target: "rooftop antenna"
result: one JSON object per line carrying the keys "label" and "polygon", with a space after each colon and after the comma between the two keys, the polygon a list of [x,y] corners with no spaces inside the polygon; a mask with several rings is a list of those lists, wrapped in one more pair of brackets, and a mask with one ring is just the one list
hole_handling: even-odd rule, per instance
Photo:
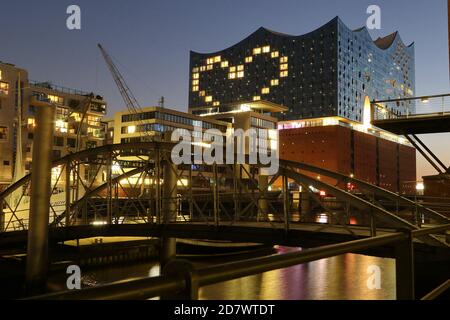
{"label": "rooftop antenna", "polygon": [[164,96],[161,96],[161,97],[158,103],[160,108],[164,108],[164,104],[165,100]]}

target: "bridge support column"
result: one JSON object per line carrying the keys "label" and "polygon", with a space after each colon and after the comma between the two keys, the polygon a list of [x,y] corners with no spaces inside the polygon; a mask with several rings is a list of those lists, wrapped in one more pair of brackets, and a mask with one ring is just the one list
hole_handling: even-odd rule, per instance
{"label": "bridge support column", "polygon": [[65,223],[65,227],[67,227],[70,225],[71,209],[70,203],[71,201],[71,187],[70,183],[71,173],[71,162],[69,161],[68,160],[65,166],[65,189],[66,193],[65,197],[66,205],[65,203],[66,210]]}
{"label": "bridge support column", "polygon": [[300,207],[301,221],[306,221],[306,219],[305,219],[310,213],[310,199],[311,197],[309,192],[307,191],[309,190],[302,190],[302,191],[300,194]]}
{"label": "bridge support column", "polygon": [[3,209],[3,199],[0,199],[0,232],[6,231],[5,230],[5,215]]}
{"label": "bridge support column", "polygon": [[217,228],[219,226],[220,216],[220,209],[219,204],[220,206],[219,197],[219,189],[218,172],[218,168],[216,163],[214,163],[213,166],[213,178],[214,182],[213,187],[213,200],[214,220],[214,224]]}
{"label": "bridge support column", "polygon": [[284,175],[283,175],[282,180],[283,194],[283,198],[284,218],[284,227],[286,234],[289,232],[289,218],[290,220],[289,213],[290,203],[289,198],[289,194],[288,177]]}
{"label": "bridge support column", "polygon": [[51,190],[51,167],[54,125],[55,108],[50,105],[41,105],[37,110],[37,115],[36,119],[37,129],[34,141],[33,152],[33,157],[31,183],[31,198],[29,222],[27,254],[26,271],[26,277],[27,287],[31,290],[38,290],[44,286],[46,281],[48,265],[48,231]]}
{"label": "bridge support column", "polygon": [[174,292],[169,296],[162,296],[160,300],[198,300],[199,287],[198,284],[198,276],[197,272],[191,262],[187,260],[172,260],[167,265],[163,272],[164,275],[170,277],[179,278],[185,281],[185,289],[180,292]]}
{"label": "bridge support column", "polygon": [[[176,220],[177,210],[177,166],[172,163],[169,159],[163,160],[163,186],[162,205],[163,223],[166,224]],[[164,269],[165,264],[171,259],[176,257],[176,238],[166,237],[161,237],[160,253],[161,265]]]}
{"label": "bridge support column", "polygon": [[233,164],[233,192],[234,212],[234,221],[238,221],[240,217],[240,196],[241,192],[239,192],[240,190],[240,184],[237,182],[241,180],[241,164],[235,164],[237,163]]}
{"label": "bridge support column", "polygon": [[397,300],[413,300],[415,297],[414,265],[414,258],[413,239],[410,231],[408,229],[409,238],[396,244],[395,248],[396,262],[396,295]]}
{"label": "bridge support column", "polygon": [[108,224],[112,224],[113,208],[112,194],[113,190],[112,181],[112,168],[113,164],[112,157],[112,153],[108,154],[107,163],[106,169],[107,169],[106,175],[107,185],[107,222]]}
{"label": "bridge support column", "polygon": [[262,175],[261,173],[262,169],[260,169],[259,172],[258,181],[259,189],[258,210],[258,222],[262,217],[262,220],[266,220],[269,213],[268,198],[267,194],[268,190],[268,176],[266,175]]}

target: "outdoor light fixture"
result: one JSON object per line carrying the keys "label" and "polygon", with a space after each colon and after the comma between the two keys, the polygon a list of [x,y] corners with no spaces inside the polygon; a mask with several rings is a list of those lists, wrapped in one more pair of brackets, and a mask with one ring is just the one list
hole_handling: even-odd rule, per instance
{"label": "outdoor light fixture", "polygon": [[421,102],[426,103],[430,102],[429,101],[429,98],[427,97],[425,97],[421,99]]}
{"label": "outdoor light fixture", "polygon": [[425,189],[424,184],[423,182],[418,182],[416,185],[416,190],[419,191],[423,191]]}

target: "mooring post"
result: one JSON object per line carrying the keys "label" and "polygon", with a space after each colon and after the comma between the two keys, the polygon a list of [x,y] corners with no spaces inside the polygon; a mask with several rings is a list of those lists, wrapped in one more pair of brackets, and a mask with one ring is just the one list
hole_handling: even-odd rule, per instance
{"label": "mooring post", "polygon": [[113,192],[112,185],[112,168],[113,164],[112,157],[112,152],[107,155],[107,164],[106,168],[107,170],[106,174],[107,186],[107,222],[109,225],[112,224],[112,218],[113,212],[112,203],[113,205],[112,196],[112,190]]}
{"label": "mooring post", "polygon": [[161,168],[160,150],[159,146],[158,146],[155,152],[155,178],[153,182],[154,183],[156,184],[155,199],[155,212],[157,224],[161,224],[162,221],[161,216],[161,173],[160,166]]}
{"label": "mooring post", "polygon": [[2,232],[6,231],[5,228],[5,217],[3,209],[3,199],[0,198],[0,232]]}
{"label": "mooring post", "polygon": [[257,222],[261,218],[264,220],[262,221],[266,220],[269,212],[268,199],[267,195],[268,189],[268,176],[263,174],[262,173],[263,169],[259,169],[258,182],[259,189],[258,210],[258,216]]}
{"label": "mooring post", "polygon": [[71,177],[71,164],[70,160],[68,160],[65,166],[65,189],[66,193],[65,198],[66,203],[65,204],[66,211],[65,222],[65,227],[68,227],[70,224],[71,210],[70,206],[71,198],[71,187],[70,183]]}
{"label": "mooring post", "polygon": [[282,180],[283,195],[284,221],[284,226],[286,235],[289,231],[289,194],[288,177],[285,175],[283,175]]}
{"label": "mooring post", "polygon": [[[175,219],[176,219],[177,207],[177,166],[170,161],[170,152],[163,161],[163,185],[162,206],[163,222],[165,226]],[[161,252],[160,256],[161,260],[161,265],[164,269],[165,264],[171,259],[176,257],[176,238],[167,237],[163,236],[161,239]]]}
{"label": "mooring post", "polygon": [[47,103],[41,103],[37,109],[36,120],[36,132],[33,144],[33,155],[31,183],[31,197],[29,221],[26,272],[26,278],[27,286],[31,291],[38,290],[44,286],[46,281],[48,264],[48,231],[51,190],[51,176],[52,154],[54,128],[55,108],[51,105]]}
{"label": "mooring post", "polygon": [[213,178],[214,182],[213,187],[213,201],[214,219],[214,223],[215,227],[218,227],[220,222],[220,209],[219,204],[220,206],[219,197],[219,190],[218,171],[218,167],[216,163],[214,163],[213,166]]}
{"label": "mooring post", "polygon": [[410,230],[403,231],[408,234],[408,238],[399,242],[395,244],[396,267],[396,292],[397,300],[414,300],[415,296],[414,266],[414,257],[413,240],[412,235]]}
{"label": "mooring post", "polygon": [[198,274],[196,270],[190,261],[186,260],[180,260],[174,259],[168,262],[162,273],[165,276],[177,278],[181,281],[185,281],[185,289],[180,292],[174,292],[169,295],[171,296],[162,296],[161,299],[164,300],[198,300],[199,294]]}

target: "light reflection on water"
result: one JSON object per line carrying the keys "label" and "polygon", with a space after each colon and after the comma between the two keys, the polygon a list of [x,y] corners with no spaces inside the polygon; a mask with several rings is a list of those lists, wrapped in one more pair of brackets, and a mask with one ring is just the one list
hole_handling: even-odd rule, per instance
{"label": "light reflection on water", "polygon": [[[381,299],[388,300],[395,299],[395,260],[354,254],[346,254],[338,256],[320,260],[287,268],[272,271],[201,288],[200,293],[200,299],[251,299],[300,300],[367,299],[376,300]],[[381,289],[368,289],[367,281],[371,274],[367,274],[367,268],[371,265],[378,265],[381,270]]]}
{"label": "light reflection on water", "polygon": [[[275,270],[200,288],[199,299],[235,300],[252,299],[298,300],[369,299],[383,299],[388,300],[395,299],[395,260],[355,254],[346,254],[338,256],[320,260],[283,269]],[[82,287],[89,287],[115,281],[139,277],[159,275],[159,265],[154,262],[146,262],[120,266],[107,266],[82,272]],[[367,281],[371,274],[367,273],[369,265],[378,265],[381,270],[381,289],[368,289]],[[206,260],[196,260],[192,262],[198,267],[203,267],[214,264],[223,263],[231,261],[224,258],[223,261],[215,259],[213,263]],[[65,275],[61,275],[52,279],[53,284],[65,285]],[[278,253],[302,250],[298,248],[277,247]],[[247,257],[240,256],[239,260]]]}

